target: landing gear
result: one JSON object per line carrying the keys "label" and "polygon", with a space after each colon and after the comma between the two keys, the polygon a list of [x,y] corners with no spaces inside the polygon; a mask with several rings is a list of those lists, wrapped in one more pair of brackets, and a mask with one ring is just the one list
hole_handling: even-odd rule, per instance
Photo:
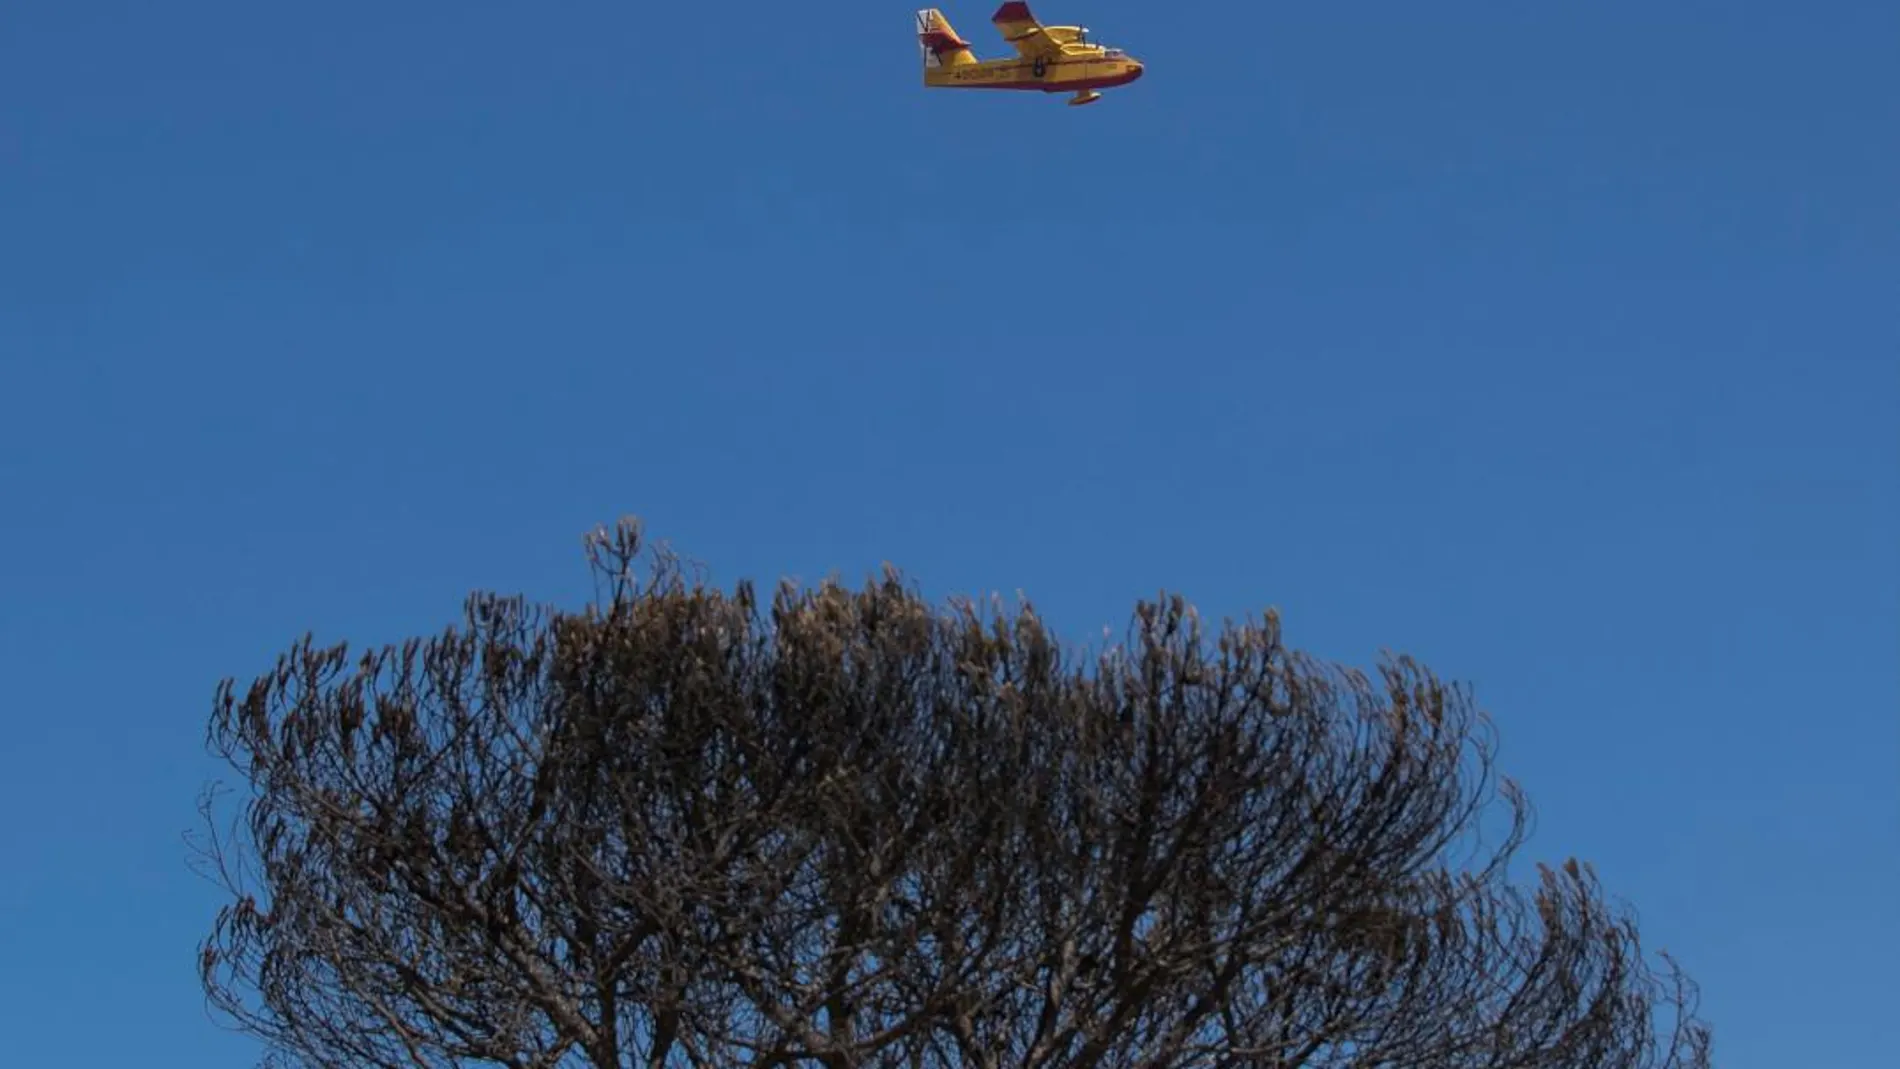
{"label": "landing gear", "polygon": [[1068,102],[1069,106],[1081,106],[1095,102],[1101,98],[1101,93],[1091,90],[1078,91]]}

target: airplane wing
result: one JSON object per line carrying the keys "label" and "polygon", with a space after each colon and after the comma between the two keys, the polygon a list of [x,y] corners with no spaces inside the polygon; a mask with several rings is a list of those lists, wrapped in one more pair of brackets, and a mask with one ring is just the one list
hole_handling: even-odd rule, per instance
{"label": "airplane wing", "polygon": [[1024,59],[1053,58],[1062,54],[1061,45],[1050,37],[1030,10],[1028,4],[1019,0],[1013,0],[1002,4],[992,17],[992,21],[1002,35]]}

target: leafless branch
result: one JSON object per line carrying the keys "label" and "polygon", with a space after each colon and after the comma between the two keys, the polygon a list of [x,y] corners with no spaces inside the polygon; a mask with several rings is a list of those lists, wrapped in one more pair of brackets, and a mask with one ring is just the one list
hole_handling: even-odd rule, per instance
{"label": "leafless branch", "polygon": [[304,638],[248,689],[220,688],[208,738],[249,787],[242,811],[227,818],[207,792],[201,869],[230,895],[202,949],[201,972],[213,1008],[265,1042],[269,1060],[311,1067],[559,1066],[1090,1069],[1224,1067],[1707,1067],[1711,1049],[1690,982],[1667,956],[1645,954],[1632,918],[1609,902],[1589,866],[1569,860],[1522,888],[1504,878],[1530,827],[1525,795],[1496,772],[1490,726],[1468,696],[1411,659],[1391,655],[1372,674],[1326,665],[1284,647],[1275,615],[1206,632],[1191,607],[1172,595],[1138,606],[1123,644],[1088,656],[1063,647],[1031,606],[927,605],[891,571],[858,589],[715,590],[627,523],[589,539],[600,597],[577,613],[484,594],[469,600],[460,627],[358,656]]}

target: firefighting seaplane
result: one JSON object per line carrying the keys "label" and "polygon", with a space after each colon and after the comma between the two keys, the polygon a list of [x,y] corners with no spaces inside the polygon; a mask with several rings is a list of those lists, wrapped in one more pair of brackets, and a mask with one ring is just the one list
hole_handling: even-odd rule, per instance
{"label": "firefighting seaplane", "polygon": [[1126,85],[1143,76],[1144,64],[1120,49],[1090,42],[1086,26],[1042,26],[1024,1],[1004,2],[992,16],[992,22],[1017,54],[1014,58],[978,59],[969,42],[961,38],[938,8],[917,11],[916,28],[923,59],[925,87],[1033,91],[1049,93],[1072,92],[1071,106],[1087,105],[1101,98],[1099,90]]}

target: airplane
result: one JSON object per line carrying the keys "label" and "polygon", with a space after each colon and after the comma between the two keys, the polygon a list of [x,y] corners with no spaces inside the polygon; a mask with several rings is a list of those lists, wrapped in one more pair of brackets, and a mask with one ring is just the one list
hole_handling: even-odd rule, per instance
{"label": "airplane", "polygon": [[1075,93],[1067,104],[1074,107],[1099,101],[1102,89],[1127,85],[1143,76],[1144,64],[1120,49],[1090,42],[1086,26],[1042,26],[1024,1],[1003,3],[992,16],[992,22],[1015,49],[1017,57],[981,60],[937,8],[916,11],[917,34],[924,67],[924,85],[931,88],[962,88]]}

